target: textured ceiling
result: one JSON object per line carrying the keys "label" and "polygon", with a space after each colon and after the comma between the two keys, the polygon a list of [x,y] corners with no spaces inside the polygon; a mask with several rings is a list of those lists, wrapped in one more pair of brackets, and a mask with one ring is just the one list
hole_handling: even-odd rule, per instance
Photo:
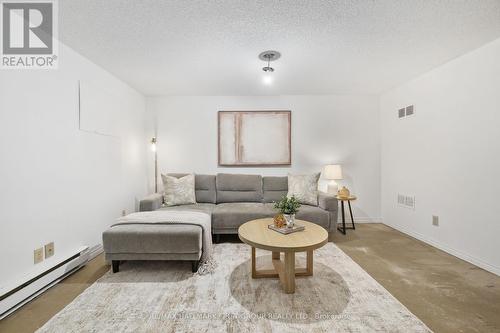
{"label": "textured ceiling", "polygon": [[[171,1],[65,0],[59,2],[60,34],[62,41],[146,95],[246,95],[281,94],[379,93],[495,39],[500,38],[500,0],[433,0],[298,1],[253,1],[219,0]],[[274,49],[282,52],[282,58],[273,64],[276,69],[273,85],[269,86],[262,85],[262,62],[256,56],[265,49]]]}

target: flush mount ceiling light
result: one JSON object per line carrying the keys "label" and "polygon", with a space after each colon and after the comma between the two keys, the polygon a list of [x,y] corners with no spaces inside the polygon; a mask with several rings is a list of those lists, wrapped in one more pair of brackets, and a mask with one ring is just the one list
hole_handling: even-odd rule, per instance
{"label": "flush mount ceiling light", "polygon": [[270,50],[269,51],[265,51],[259,54],[259,59],[260,59],[267,62],[267,66],[266,66],[261,69],[265,72],[274,72],[274,68],[270,67],[270,62],[278,59],[282,56],[281,55],[278,51],[274,51]]}
{"label": "flush mount ceiling light", "polygon": [[263,83],[267,85],[271,84],[273,80],[272,76],[270,74],[274,72],[274,68],[270,66],[270,62],[278,59],[282,56],[281,55],[278,51],[268,50],[270,51],[265,51],[259,54],[259,59],[263,61],[267,62],[267,66],[263,67],[262,69],[266,74],[263,79]]}

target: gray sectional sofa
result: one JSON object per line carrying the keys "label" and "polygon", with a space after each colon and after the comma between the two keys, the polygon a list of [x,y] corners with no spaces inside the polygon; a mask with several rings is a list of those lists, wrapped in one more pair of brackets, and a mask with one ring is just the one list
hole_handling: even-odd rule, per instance
{"label": "gray sectional sofa", "polygon": [[[167,207],[163,206],[163,194],[154,194],[140,201],[140,211],[169,210],[188,210],[204,212],[211,216],[212,232],[215,236],[215,241],[218,242],[220,234],[236,234],[240,225],[254,219],[274,216],[277,212],[273,207],[273,202],[281,199],[288,192],[288,177],[264,177],[257,175],[218,174],[216,175],[195,175],[196,204]],[[196,273],[202,253],[202,229],[195,225],[179,225],[133,224],[131,225],[117,225],[103,232],[103,244],[106,260],[111,261],[113,272],[118,272],[121,260],[177,260],[190,261],[192,265],[192,271]],[[319,224],[332,233],[336,230],[337,212],[337,201],[334,197],[318,193],[318,206],[302,205],[295,217]],[[173,176],[180,177],[185,174],[169,174]]]}
{"label": "gray sectional sofa", "polygon": [[[288,177],[263,177],[259,175],[227,174],[220,173],[216,175],[195,175],[196,204],[166,207],[162,206],[163,198],[162,194],[154,194],[140,201],[140,211],[148,211],[160,209],[165,210],[192,210],[205,212],[211,215],[212,221],[212,233],[217,236],[221,234],[236,234],[240,225],[254,219],[274,216],[278,212],[273,207],[273,202],[281,199],[288,192]],[[332,196],[318,192],[318,206],[302,205],[295,218],[306,220],[320,225],[330,232],[335,232],[337,225],[337,200]],[[170,176],[181,177],[186,174],[169,174]]]}

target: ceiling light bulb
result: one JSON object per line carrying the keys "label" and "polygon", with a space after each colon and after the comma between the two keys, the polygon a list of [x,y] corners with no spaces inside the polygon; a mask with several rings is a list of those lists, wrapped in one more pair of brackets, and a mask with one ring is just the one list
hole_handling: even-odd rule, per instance
{"label": "ceiling light bulb", "polygon": [[263,76],[263,83],[266,85],[271,85],[273,83],[273,79],[272,75],[268,74],[267,74]]}

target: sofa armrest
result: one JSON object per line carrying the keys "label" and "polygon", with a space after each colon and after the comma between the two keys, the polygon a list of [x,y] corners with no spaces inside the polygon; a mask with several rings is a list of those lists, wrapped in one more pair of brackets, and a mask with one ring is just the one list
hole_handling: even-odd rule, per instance
{"label": "sofa armrest", "polygon": [[331,212],[339,210],[338,209],[338,202],[335,196],[323,192],[319,192],[318,197],[318,206],[323,209]]}
{"label": "sofa armrest", "polygon": [[158,193],[156,193],[148,196],[144,198],[140,201],[139,210],[142,211],[153,211],[158,209],[162,207],[163,201],[163,195]]}
{"label": "sofa armrest", "polygon": [[323,192],[319,192],[318,197],[318,206],[323,209],[329,212],[330,218],[330,224],[328,230],[330,232],[335,232],[337,228],[338,210],[338,201],[334,195],[328,194]]}

